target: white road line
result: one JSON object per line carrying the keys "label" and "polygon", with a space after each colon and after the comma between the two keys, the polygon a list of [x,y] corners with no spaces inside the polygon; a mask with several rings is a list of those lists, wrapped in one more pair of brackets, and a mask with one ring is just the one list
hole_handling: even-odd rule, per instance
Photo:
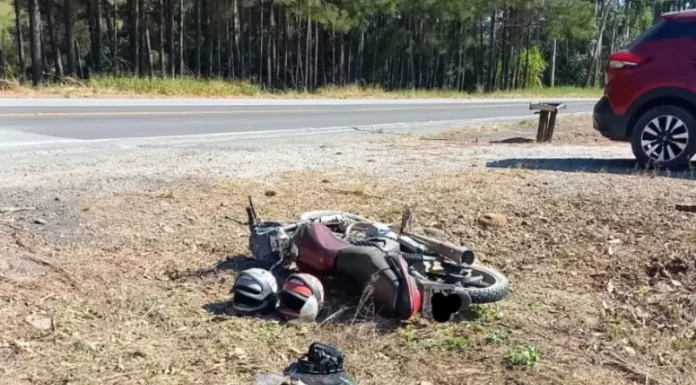
{"label": "white road line", "polygon": [[[518,115],[514,116],[481,118],[458,120],[449,120],[418,122],[404,122],[383,124],[338,126],[315,128],[311,127],[298,129],[274,130],[259,130],[225,133],[216,133],[160,136],[92,139],[74,139],[58,138],[50,140],[19,141],[6,143],[0,143],[0,148],[5,147],[34,146],[56,144],[82,144],[137,141],[143,143],[162,141],[186,141],[195,140],[199,141],[210,140],[220,140],[236,138],[252,139],[257,138],[280,138],[288,136],[318,135],[363,130],[396,129],[413,127],[422,129],[431,126],[452,126],[486,122],[522,120],[535,118],[535,115]],[[592,112],[578,112],[576,113],[561,113],[562,116],[584,115]]]}

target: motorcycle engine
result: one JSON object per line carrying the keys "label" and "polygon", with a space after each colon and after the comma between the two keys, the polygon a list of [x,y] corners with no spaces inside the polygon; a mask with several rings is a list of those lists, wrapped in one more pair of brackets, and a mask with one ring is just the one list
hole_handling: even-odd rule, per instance
{"label": "motorcycle engine", "polygon": [[254,258],[262,262],[271,264],[275,263],[284,258],[292,251],[292,243],[290,238],[280,226],[280,224],[273,222],[263,222],[252,231],[249,240],[249,248]]}

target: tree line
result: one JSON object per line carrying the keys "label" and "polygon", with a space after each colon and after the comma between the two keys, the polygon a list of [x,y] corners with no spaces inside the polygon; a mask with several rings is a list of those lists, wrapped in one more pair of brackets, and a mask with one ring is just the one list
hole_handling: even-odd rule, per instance
{"label": "tree line", "polygon": [[407,89],[505,90],[552,85],[600,86],[602,81],[603,66],[609,53],[624,46],[656,21],[662,13],[689,8],[692,2],[683,0],[207,0],[14,0],[14,25],[5,27],[0,54],[0,70],[3,77],[16,76],[37,86],[45,82],[107,74],[138,76],[221,78],[251,81],[269,89],[315,89],[328,86],[361,85],[381,86],[388,90]]}

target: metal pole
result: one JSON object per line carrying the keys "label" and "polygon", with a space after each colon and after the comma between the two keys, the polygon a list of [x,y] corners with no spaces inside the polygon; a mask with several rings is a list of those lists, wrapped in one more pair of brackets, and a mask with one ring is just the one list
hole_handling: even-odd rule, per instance
{"label": "metal pole", "polygon": [[557,39],[553,37],[552,48],[552,55],[551,76],[551,87],[552,89],[555,85],[555,73],[556,61],[556,57]]}

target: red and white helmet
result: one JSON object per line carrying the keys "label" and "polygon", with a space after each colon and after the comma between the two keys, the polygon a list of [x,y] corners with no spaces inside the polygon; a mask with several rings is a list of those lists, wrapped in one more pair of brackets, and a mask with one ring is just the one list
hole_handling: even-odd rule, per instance
{"label": "red and white helmet", "polygon": [[293,322],[314,322],[322,308],[324,303],[324,289],[321,281],[312,275],[305,273],[297,273],[289,276],[284,283],[282,288],[278,295],[279,302],[278,311],[286,320]]}

